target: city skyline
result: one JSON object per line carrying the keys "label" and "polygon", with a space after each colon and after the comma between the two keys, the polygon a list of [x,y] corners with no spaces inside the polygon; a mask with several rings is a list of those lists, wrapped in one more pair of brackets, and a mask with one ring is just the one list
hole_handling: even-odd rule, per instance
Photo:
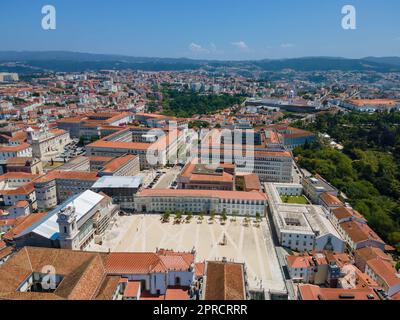
{"label": "city skyline", "polygon": [[[277,59],[317,56],[331,56],[349,58],[361,58],[367,56],[398,56],[400,52],[400,34],[396,30],[398,24],[395,13],[400,6],[396,1],[387,1],[383,3],[367,3],[357,0],[351,3],[356,9],[356,30],[346,30],[342,28],[342,8],[350,3],[343,1],[332,1],[326,3],[310,0],[300,4],[293,1],[286,0],[279,3],[254,0],[246,3],[238,1],[220,1],[216,3],[207,0],[197,3],[152,1],[144,3],[136,1],[128,3],[124,1],[96,4],[89,0],[83,4],[73,1],[54,1],[50,3],[41,1],[33,1],[28,4],[15,5],[3,4],[0,40],[2,44],[2,50],[31,51],[45,51],[49,50],[113,54],[141,57],[185,58],[215,60],[244,60]],[[56,30],[42,30],[41,21],[44,16],[41,12],[42,7],[49,4],[56,8],[57,26]]]}

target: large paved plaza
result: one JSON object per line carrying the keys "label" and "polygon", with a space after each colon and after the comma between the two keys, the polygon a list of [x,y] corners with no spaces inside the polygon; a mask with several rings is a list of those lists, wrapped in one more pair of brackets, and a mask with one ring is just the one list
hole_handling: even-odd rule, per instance
{"label": "large paved plaza", "polygon": [[92,245],[89,250],[128,252],[140,251],[145,252],[154,252],[157,248],[172,249],[176,251],[189,251],[196,249],[196,261],[228,259],[228,261],[245,262],[246,264],[250,288],[259,288],[262,284],[264,288],[279,291],[284,290],[284,283],[268,227],[264,220],[259,226],[253,221],[246,226],[242,218],[236,218],[236,221],[228,219],[223,226],[217,218],[211,224],[206,216],[201,223],[195,215],[189,223],[185,222],[175,225],[172,217],[168,223],[162,223],[160,215],[135,215],[119,217],[111,229],[107,231],[105,239],[102,245]]}

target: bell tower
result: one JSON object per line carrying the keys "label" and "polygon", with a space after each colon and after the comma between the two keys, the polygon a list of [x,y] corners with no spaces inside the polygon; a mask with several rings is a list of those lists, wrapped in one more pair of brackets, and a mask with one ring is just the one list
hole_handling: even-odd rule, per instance
{"label": "bell tower", "polygon": [[77,221],[77,217],[74,206],[69,206],[62,209],[57,213],[58,217],[57,222],[59,226],[59,239],[61,248],[70,249],[75,249],[73,241],[78,234]]}
{"label": "bell tower", "polygon": [[37,139],[35,131],[30,126],[29,129],[28,127],[26,131],[27,133],[27,141],[29,144],[33,144],[33,140],[36,140]]}

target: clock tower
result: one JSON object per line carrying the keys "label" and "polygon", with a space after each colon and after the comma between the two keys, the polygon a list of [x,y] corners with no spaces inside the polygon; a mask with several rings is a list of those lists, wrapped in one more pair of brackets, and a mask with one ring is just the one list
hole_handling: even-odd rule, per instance
{"label": "clock tower", "polygon": [[69,206],[62,209],[57,213],[58,217],[57,222],[59,226],[59,239],[61,248],[70,249],[75,249],[73,242],[78,233],[77,222],[77,218],[74,206]]}

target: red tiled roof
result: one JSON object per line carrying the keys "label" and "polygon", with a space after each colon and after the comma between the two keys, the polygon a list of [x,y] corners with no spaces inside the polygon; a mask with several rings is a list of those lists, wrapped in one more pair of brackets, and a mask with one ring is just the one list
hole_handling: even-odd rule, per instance
{"label": "red tiled roof", "polygon": [[358,243],[370,239],[381,243],[384,244],[384,242],[367,224],[358,222],[359,221],[347,221],[349,222],[344,222],[340,224],[341,227],[348,235],[354,243]]}
{"label": "red tiled roof", "polygon": [[400,285],[400,275],[399,277],[396,270],[390,262],[380,259],[376,258],[374,259],[368,260],[367,263],[368,267],[373,270],[373,272],[381,278],[389,287],[396,286]]}
{"label": "red tiled roof", "polygon": [[106,261],[106,268],[108,273],[113,274],[130,274],[134,273],[141,274],[145,274],[153,272],[162,272],[166,271],[166,267],[155,253],[110,253]]}
{"label": "red tiled roof", "polygon": [[243,265],[236,263],[212,262],[208,262],[207,266],[205,288],[205,300],[245,300],[246,296],[244,280]]}
{"label": "red tiled roof", "polygon": [[149,143],[129,142],[126,142],[110,141],[99,140],[87,145],[87,147],[98,148],[102,148],[121,149],[142,150],[146,150],[152,145]]}
{"label": "red tiled roof", "polygon": [[373,289],[369,288],[344,289],[342,288],[322,288],[318,286],[314,285],[307,284],[299,285],[299,292],[302,300],[379,300],[378,296]]}
{"label": "red tiled roof", "polygon": [[327,192],[325,192],[320,195],[320,199],[326,204],[329,206],[343,206],[344,204],[335,196]]}
{"label": "red tiled roof", "polygon": [[28,228],[38,221],[40,219],[46,215],[48,214],[46,213],[37,213],[33,214],[30,214],[26,216],[15,219],[15,226],[3,235],[3,238],[9,240],[13,240],[14,237],[21,233]]}
{"label": "red tiled roof", "polygon": [[258,191],[252,191],[248,192],[236,191],[214,190],[207,190],[173,189],[145,189],[138,194],[138,196],[143,197],[158,197],[162,196],[167,197],[197,197],[220,198],[230,199],[247,200],[260,200],[264,201],[267,200],[267,196],[265,194]]}
{"label": "red tiled roof", "polygon": [[391,106],[400,105],[400,100],[392,99],[351,99],[353,100],[349,100],[349,102],[355,105],[360,106],[369,106],[382,105]]}
{"label": "red tiled roof", "polygon": [[51,171],[47,174],[35,180],[35,182],[41,183],[50,181],[55,179],[72,180],[82,180],[95,181],[98,179],[97,174],[97,172],[72,171],[62,171],[55,170]]}
{"label": "red tiled roof", "polygon": [[195,275],[196,277],[200,277],[204,276],[205,272],[205,264],[204,262],[202,263],[195,263]]}
{"label": "red tiled roof", "polygon": [[137,297],[139,292],[140,286],[141,285],[140,281],[128,281],[125,288],[124,293],[124,297],[129,297],[129,298],[133,297]]}
{"label": "red tiled roof", "polygon": [[189,300],[189,297],[188,288],[176,287],[168,287],[165,294],[165,300]]}
{"label": "red tiled roof", "polygon": [[28,148],[32,146],[26,143],[21,143],[21,144],[13,146],[0,146],[0,152],[15,152],[23,150]]}
{"label": "red tiled roof", "polygon": [[291,268],[308,268],[310,265],[310,260],[313,258],[310,256],[295,256],[289,255],[291,256],[287,256],[288,267]]}
{"label": "red tiled roof", "polygon": [[136,155],[128,155],[117,158],[116,158],[107,163],[102,169],[101,171],[104,172],[114,172],[133,159],[137,157]]}

